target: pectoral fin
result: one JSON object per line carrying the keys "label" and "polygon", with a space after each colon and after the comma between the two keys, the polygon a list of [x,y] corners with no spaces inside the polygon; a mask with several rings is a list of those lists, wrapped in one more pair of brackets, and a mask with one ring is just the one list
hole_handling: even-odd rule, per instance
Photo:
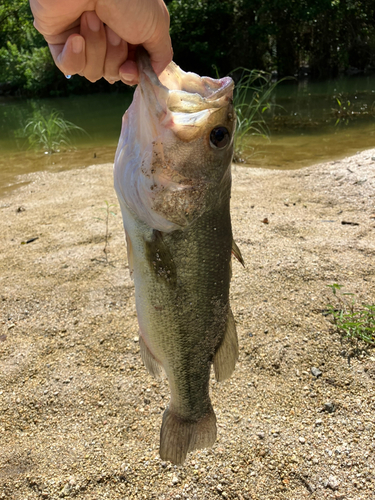
{"label": "pectoral fin", "polygon": [[224,337],[214,357],[213,363],[216,381],[223,381],[230,377],[235,367],[236,362],[238,358],[238,341],[234,319],[232,311],[229,308],[226,330]]}
{"label": "pectoral fin", "polygon": [[133,252],[131,240],[128,234],[125,229],[126,244],[127,250],[127,254],[129,269],[130,275],[132,278],[134,268],[133,257]]}

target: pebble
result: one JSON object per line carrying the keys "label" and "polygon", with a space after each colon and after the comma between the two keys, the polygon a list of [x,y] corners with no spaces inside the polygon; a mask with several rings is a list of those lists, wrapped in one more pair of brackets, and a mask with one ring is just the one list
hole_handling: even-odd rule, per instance
{"label": "pebble", "polygon": [[317,378],[321,376],[322,375],[322,371],[319,369],[315,367],[312,367],[311,370],[312,375],[316,377]]}
{"label": "pebble", "polygon": [[305,439],[304,437],[299,437],[299,442],[303,444],[307,441]]}
{"label": "pebble", "polygon": [[70,493],[72,488],[71,489],[71,485],[69,483],[65,485],[60,494],[60,497],[69,496]]}
{"label": "pebble", "polygon": [[324,486],[333,490],[337,490],[339,487],[340,483],[338,479],[334,476],[332,475],[330,476],[329,476],[328,480],[324,482]]}
{"label": "pebble", "polygon": [[[158,452],[162,411],[169,398],[167,382],[154,382],[141,365],[136,321],[133,289],[127,271],[118,267],[125,249],[120,221],[111,241],[114,266],[96,266],[94,274],[86,264],[101,251],[100,245],[78,245],[73,234],[64,239],[64,246],[56,245],[56,256],[51,244],[64,235],[51,233],[61,217],[50,219],[47,254],[38,255],[31,251],[26,263],[15,244],[1,241],[1,248],[14,248],[10,262],[19,262],[9,270],[3,261],[3,279],[11,273],[12,288],[22,291],[21,268],[36,268],[36,279],[17,303],[6,282],[0,293],[3,319],[10,310],[18,320],[27,309],[31,318],[17,323],[13,330],[7,331],[8,321],[0,325],[0,351],[5,370],[0,383],[0,439],[5,469],[0,472],[0,500],[42,498],[53,500],[70,500],[87,497],[98,500],[145,500],[151,497],[190,500],[216,499],[307,500],[374,500],[375,445],[373,364],[375,356],[351,358],[352,367],[347,364],[349,343],[330,333],[331,324],[325,316],[313,312],[326,305],[329,296],[324,293],[327,278],[339,275],[344,262],[347,291],[356,291],[358,274],[367,278],[360,286],[361,299],[371,300],[374,284],[370,258],[359,258],[373,248],[371,237],[365,234],[375,223],[364,226],[360,241],[350,240],[350,254],[343,243],[335,247],[329,270],[318,256],[329,256],[323,229],[313,222],[316,214],[314,198],[327,190],[332,200],[345,195],[344,186],[331,187],[331,170],[336,168],[334,163],[327,174],[316,176],[311,168],[294,172],[301,187],[301,198],[308,201],[309,214],[296,213],[297,227],[277,216],[277,223],[282,229],[276,253],[268,245],[262,245],[263,232],[241,233],[241,221],[256,229],[262,205],[256,198],[256,214],[243,216],[243,205],[234,211],[234,225],[244,241],[252,239],[253,245],[242,243],[244,254],[253,264],[233,282],[233,306],[238,323],[243,358],[230,380],[212,388],[213,404],[220,424],[218,441],[213,448],[189,453],[185,466],[174,466],[160,458]],[[72,225],[84,214],[83,222],[88,224],[93,215],[69,196],[66,205],[58,206],[58,213],[66,213]],[[51,282],[55,266],[57,281],[64,278],[55,262],[71,261],[71,256],[79,258],[70,278],[62,287]],[[337,206],[346,213],[357,200],[342,198],[338,205],[317,207],[324,217],[330,218]],[[78,328],[68,333],[61,350],[59,330],[73,321],[76,308],[80,320]],[[295,240],[284,237],[306,221],[309,238]],[[40,204],[34,195],[27,200],[37,217],[53,205]],[[358,201],[364,218],[368,212],[373,191],[368,190]],[[106,196],[93,191],[99,183],[89,181],[93,204]],[[332,225],[326,235],[341,239],[341,229]],[[282,358],[283,373],[275,375],[272,362]],[[286,188],[284,173],[272,172],[272,178]],[[107,312],[106,303],[113,300],[122,306]],[[250,169],[240,170],[235,175],[253,178]],[[323,371],[319,379],[311,373],[311,366]],[[4,221],[6,227],[13,222],[15,204],[10,217]],[[280,274],[274,272],[279,257],[283,268]],[[287,289],[294,301],[281,301]],[[303,305],[310,292],[317,300]],[[75,483],[64,489],[74,471]],[[17,223],[14,236],[25,230]],[[359,187],[351,184],[347,187],[351,194]],[[316,267],[316,280],[307,279]],[[263,308],[263,297],[268,297],[268,308]],[[16,461],[27,466],[19,472]],[[347,350],[347,357],[340,356],[340,348]],[[92,236],[83,232],[82,243]],[[103,287],[103,276],[112,285]],[[249,198],[250,182],[243,196]],[[54,175],[64,180],[65,171]],[[289,328],[290,321],[301,328]],[[69,385],[62,383],[74,375]],[[356,271],[351,278],[345,271]],[[278,234],[267,232],[267,238]],[[287,341],[289,352],[283,351]],[[6,331],[6,342],[1,341]]]}
{"label": "pebble", "polygon": [[326,403],[325,403],[323,408],[324,410],[325,411],[329,413],[333,413],[335,411],[335,407],[333,403],[329,402],[328,402]]}

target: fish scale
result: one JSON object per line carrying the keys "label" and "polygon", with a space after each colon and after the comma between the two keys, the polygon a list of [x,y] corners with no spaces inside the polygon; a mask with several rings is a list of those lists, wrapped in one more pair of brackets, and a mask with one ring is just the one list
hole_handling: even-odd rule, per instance
{"label": "fish scale", "polygon": [[[222,211],[209,212],[183,231],[176,231],[164,234],[152,243],[145,243],[144,255],[136,256],[141,261],[148,259],[149,267],[140,267],[140,277],[135,270],[134,278],[139,299],[137,310],[139,317],[148,316],[148,324],[153,333],[152,337],[146,337],[146,343],[157,359],[161,358],[163,351],[165,359],[164,367],[171,385],[174,374],[183,371],[187,376],[183,379],[176,379],[172,384],[178,386],[181,380],[189,386],[189,390],[184,392],[182,399],[188,401],[193,398],[196,402],[203,398],[201,384],[206,394],[210,368],[215,351],[224,336],[229,305],[229,279],[232,236],[229,217],[223,225],[225,213],[229,214],[229,210],[223,207]],[[170,279],[166,273],[161,274],[153,266],[156,252],[164,257],[157,265],[164,269],[175,268]],[[204,384],[200,380],[190,387],[189,381],[197,372],[203,381],[202,366],[205,366]],[[186,415],[189,411],[189,405],[194,415],[194,406],[190,402],[183,408]],[[162,244],[169,249],[169,253],[159,252]],[[155,308],[155,304],[161,304],[161,296],[164,309]],[[195,357],[195,363],[191,363],[191,357]],[[176,348],[177,341],[181,344],[180,348]],[[173,262],[164,259],[173,257]]]}

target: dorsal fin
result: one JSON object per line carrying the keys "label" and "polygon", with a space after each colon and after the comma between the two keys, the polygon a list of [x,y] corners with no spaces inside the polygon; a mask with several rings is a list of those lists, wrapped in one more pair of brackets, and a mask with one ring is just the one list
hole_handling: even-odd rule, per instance
{"label": "dorsal fin", "polygon": [[233,238],[232,243],[232,253],[243,266],[244,268],[245,266],[245,264],[239,248]]}

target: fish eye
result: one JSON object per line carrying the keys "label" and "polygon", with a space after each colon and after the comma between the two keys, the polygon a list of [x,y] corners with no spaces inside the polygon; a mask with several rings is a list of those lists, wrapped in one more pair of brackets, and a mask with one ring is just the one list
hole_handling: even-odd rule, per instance
{"label": "fish eye", "polygon": [[210,136],[210,144],[213,148],[222,149],[230,142],[230,136],[228,131],[227,128],[226,128],[222,126],[218,126],[220,127],[216,127],[211,131]]}

